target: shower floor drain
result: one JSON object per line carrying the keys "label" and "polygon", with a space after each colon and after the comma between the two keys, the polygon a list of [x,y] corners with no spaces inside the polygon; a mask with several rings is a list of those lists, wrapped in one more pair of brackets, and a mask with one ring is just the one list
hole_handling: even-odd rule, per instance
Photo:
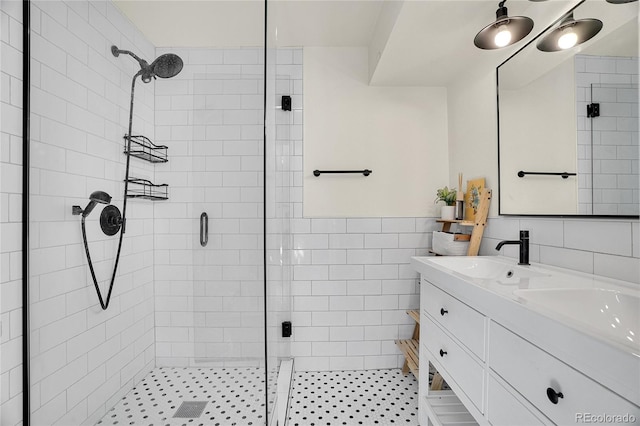
{"label": "shower floor drain", "polygon": [[173,416],[173,418],[199,418],[203,412],[206,405],[208,401],[184,401]]}

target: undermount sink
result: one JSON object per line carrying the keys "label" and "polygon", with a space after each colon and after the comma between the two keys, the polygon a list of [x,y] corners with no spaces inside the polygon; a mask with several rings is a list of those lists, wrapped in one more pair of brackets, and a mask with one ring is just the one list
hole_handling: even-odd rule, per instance
{"label": "undermount sink", "polygon": [[519,283],[521,279],[525,278],[542,277],[550,275],[526,267],[518,266],[500,261],[493,260],[488,257],[464,257],[446,257],[430,258],[431,262],[438,264],[452,271],[470,278],[486,280],[494,280],[502,284],[514,284]]}
{"label": "undermount sink", "polygon": [[568,317],[602,332],[627,345],[640,347],[640,296],[624,293],[619,291],[599,288],[570,289],[557,288],[555,289],[528,289],[516,290],[512,293],[526,303],[530,303]]}
{"label": "undermount sink", "polygon": [[[434,269],[451,274],[452,278],[465,281],[478,287],[502,296],[530,309],[565,323],[570,323],[573,327],[631,348],[634,354],[640,354],[640,290],[606,278],[543,265],[525,266],[517,265],[514,260],[497,256],[469,257],[458,256],[414,258],[415,264],[424,276],[429,276]],[[429,266],[422,270],[421,264]]]}

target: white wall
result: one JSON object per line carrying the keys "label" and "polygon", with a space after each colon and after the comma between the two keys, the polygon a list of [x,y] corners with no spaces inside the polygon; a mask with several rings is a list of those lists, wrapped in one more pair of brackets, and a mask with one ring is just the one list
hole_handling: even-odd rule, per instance
{"label": "white wall", "polygon": [[[101,189],[113,195],[112,204],[122,207],[124,170],[123,137],[127,127],[131,78],[136,71],[137,64],[126,56],[114,58],[109,49],[112,44],[138,52],[142,57],[152,58],[155,50],[110,2],[94,1],[54,2],[33,2],[31,13],[32,60],[31,64],[31,252],[31,404],[33,425],[68,425],[93,424],[154,365],[153,287],[153,210],[149,202],[130,202],[128,210],[128,226],[110,308],[105,312],[100,308],[86,263],[78,216],[71,215],[71,205],[86,206],[90,192]],[[19,118],[21,113],[19,100],[20,44],[14,40],[21,35],[18,17],[20,2],[3,1],[3,109],[2,191],[3,223],[2,324],[2,425],[13,425],[21,422],[20,323],[16,317],[20,310],[19,230],[20,152]],[[97,207],[88,220],[88,237],[102,289],[106,292],[114,258],[117,238],[101,235],[97,222],[101,208]],[[134,130],[153,137],[153,89],[152,85],[138,86]],[[152,166],[132,159],[133,173],[153,175]],[[6,75],[10,76],[11,97],[4,98]]]}
{"label": "white wall", "polygon": [[[291,284],[293,335],[291,339],[291,355],[295,357],[296,370],[340,370],[378,368],[396,368],[402,365],[404,358],[394,343],[394,339],[411,337],[414,324],[405,311],[419,305],[417,274],[409,265],[411,256],[426,254],[431,244],[431,231],[441,228],[433,218],[425,217],[428,210],[432,210],[436,186],[430,181],[421,182],[419,191],[409,188],[400,190],[407,196],[417,195],[424,199],[425,208],[420,210],[421,217],[394,218],[382,215],[386,206],[362,213],[364,217],[352,217],[355,203],[332,200],[333,218],[310,218],[308,203],[313,202],[305,196],[303,205],[302,192],[315,182],[307,178],[311,171],[302,172],[304,161],[315,163],[314,154],[309,152],[307,139],[316,137],[306,128],[315,118],[307,109],[323,114],[308,99],[307,84],[295,79],[292,122],[278,121],[278,139],[291,138],[289,166],[292,175],[291,204],[293,209],[291,222],[293,277]],[[327,64],[316,63],[316,67],[339,65],[334,62],[340,55],[355,54],[357,61],[367,58],[360,49],[311,49],[315,61],[319,61],[318,52],[327,54]],[[343,82],[357,97],[351,100],[340,98],[338,102],[358,102],[375,98],[377,102],[388,104],[379,108],[388,108],[389,99],[368,95],[365,80]],[[402,144],[392,137],[379,140],[389,149]],[[350,128],[343,118],[338,124],[356,135],[367,127]],[[391,89],[386,93],[389,97],[403,104],[409,96],[393,94]],[[409,216],[410,210],[406,205],[396,206],[400,216]],[[444,170],[439,177],[442,185],[448,184]],[[342,195],[317,194],[328,199]],[[343,113],[353,117],[353,111],[348,109]],[[305,47],[304,60],[310,57]],[[303,148],[302,122],[305,126]],[[429,111],[434,105],[429,104],[425,111]],[[303,81],[310,76],[305,71]],[[415,163],[426,164],[420,158]],[[366,68],[356,67],[357,72]],[[378,186],[379,191],[387,190]],[[432,191],[425,189],[434,186]]]}
{"label": "white wall", "polygon": [[[509,214],[577,214],[578,198],[578,177],[563,179],[557,176],[527,176],[520,178],[517,174],[520,170],[534,172],[577,172],[576,145],[575,79],[573,61],[571,57],[537,79],[521,87],[508,87],[500,86],[500,143],[501,159],[500,182],[505,194],[502,198],[501,212]],[[517,72],[518,65],[512,66],[508,63],[500,68],[500,75]]]}
{"label": "white wall", "polygon": [[[437,188],[457,182],[448,180],[446,89],[418,87],[368,87],[368,52],[366,48],[304,48],[304,91],[305,95],[304,138],[304,215],[309,217],[418,217],[434,215],[437,209],[433,204]],[[342,169],[361,170],[367,168],[374,172],[366,178],[361,175],[324,175],[315,178],[312,173],[315,169]]]}
{"label": "white wall", "polygon": [[478,73],[471,79],[455,86],[449,87],[447,103],[448,113],[448,128],[449,140],[448,146],[450,162],[449,169],[449,182],[457,181],[457,173],[463,172],[465,179],[486,178],[486,187],[494,190],[490,210],[490,215],[497,215],[497,199],[498,173],[496,124],[497,118],[496,110],[495,73]]}

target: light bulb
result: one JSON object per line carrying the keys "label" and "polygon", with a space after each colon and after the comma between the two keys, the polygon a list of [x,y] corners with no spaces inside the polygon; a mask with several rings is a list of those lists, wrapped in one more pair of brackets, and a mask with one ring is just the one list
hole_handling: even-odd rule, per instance
{"label": "light bulb", "polygon": [[504,47],[510,44],[512,37],[512,35],[507,25],[503,25],[500,30],[495,36],[494,41],[495,45],[499,47]]}
{"label": "light bulb", "polygon": [[570,28],[566,28],[563,32],[562,36],[559,37],[558,42],[558,47],[563,50],[568,49],[576,45],[578,38],[577,34]]}

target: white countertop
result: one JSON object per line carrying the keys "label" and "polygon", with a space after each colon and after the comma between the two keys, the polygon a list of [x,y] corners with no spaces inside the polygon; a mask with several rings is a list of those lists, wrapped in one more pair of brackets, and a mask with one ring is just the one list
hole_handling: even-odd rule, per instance
{"label": "white countertop", "polygon": [[[538,264],[519,266],[517,260],[501,256],[481,257],[412,257],[412,266],[428,281],[446,291],[562,360],[591,376],[637,404],[640,399],[640,285],[556,267]],[[612,298],[624,312],[619,315],[603,311],[615,307],[605,301],[599,300],[602,296]],[[625,332],[616,329],[618,317],[623,321]],[[483,262],[479,267],[469,266],[476,258]],[[596,316],[595,311],[601,316],[608,314],[606,322]],[[501,272],[496,278],[494,271]],[[613,332],[606,329],[609,325]]]}

